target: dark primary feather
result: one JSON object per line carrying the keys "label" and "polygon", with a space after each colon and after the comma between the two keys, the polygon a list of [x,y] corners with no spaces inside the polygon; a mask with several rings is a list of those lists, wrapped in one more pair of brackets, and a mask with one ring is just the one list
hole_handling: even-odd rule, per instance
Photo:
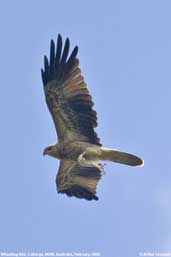
{"label": "dark primary feather", "polygon": [[76,58],[78,51],[77,45],[73,50],[69,57],[69,53],[70,43],[68,37],[65,42],[64,47],[62,47],[62,37],[58,34],[57,45],[55,50],[55,44],[53,40],[51,40],[50,49],[50,58],[49,62],[46,56],[44,58],[44,69],[41,70],[42,77],[46,99],[47,104],[55,125],[59,139],[63,138],[70,140],[80,140],[88,142],[95,144],[100,145],[100,141],[94,129],[97,125],[97,113],[93,109],[94,104],[88,90],[86,83],[85,83],[80,71],[78,58]]}
{"label": "dark primary feather", "polygon": [[78,52],[78,47],[76,46],[73,50],[70,57],[67,62],[70,44],[68,37],[66,40],[64,46],[63,53],[62,50],[62,39],[61,35],[58,35],[56,52],[56,56],[55,53],[55,44],[53,40],[51,40],[50,49],[50,63],[48,63],[48,60],[46,55],[44,58],[44,75],[46,78],[45,84],[43,81],[44,86],[51,80],[55,79],[60,80],[64,79],[65,75],[72,69],[72,65]]}
{"label": "dark primary feather", "polygon": [[64,48],[61,60],[61,63],[62,65],[65,64],[68,56],[70,44],[68,37],[65,42]]}
{"label": "dark primary feather", "polygon": [[100,166],[98,170],[98,168],[92,164],[88,166],[82,166],[76,162],[63,160],[60,163],[60,167],[57,176],[56,180],[57,188],[58,193],[64,193],[71,197],[72,196],[83,199],[90,200],[98,200],[98,198],[96,195],[96,188],[98,183],[101,178],[102,174],[101,173]]}
{"label": "dark primary feather", "polygon": [[68,189],[61,191],[59,191],[59,193],[63,193],[64,195],[64,192],[67,196],[71,197],[73,196],[77,198],[89,200],[98,200],[99,198],[95,195],[89,191],[84,188],[80,187],[76,185],[73,186]]}
{"label": "dark primary feather", "polygon": [[76,46],[73,50],[68,60],[67,65],[67,70],[70,71],[68,70],[72,67],[73,63],[74,60],[78,52],[78,47]]}
{"label": "dark primary feather", "polygon": [[57,47],[55,61],[55,69],[57,69],[57,67],[59,64],[61,54],[62,50],[62,39],[61,35],[58,35],[57,43]]}
{"label": "dark primary feather", "polygon": [[50,74],[53,74],[54,73],[54,69],[55,57],[55,45],[53,40],[51,40],[50,53]]}

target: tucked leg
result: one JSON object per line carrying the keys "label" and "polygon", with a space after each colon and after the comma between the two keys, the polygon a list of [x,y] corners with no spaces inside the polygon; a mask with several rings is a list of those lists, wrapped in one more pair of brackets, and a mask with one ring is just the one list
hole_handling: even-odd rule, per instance
{"label": "tucked leg", "polygon": [[84,155],[87,153],[85,152],[84,152],[78,156],[78,160],[79,164],[80,162],[85,160]]}

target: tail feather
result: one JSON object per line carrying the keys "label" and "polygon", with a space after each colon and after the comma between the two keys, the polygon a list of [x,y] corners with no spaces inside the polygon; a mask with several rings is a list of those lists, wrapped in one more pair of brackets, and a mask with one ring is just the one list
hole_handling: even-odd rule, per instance
{"label": "tail feather", "polygon": [[133,166],[143,166],[144,164],[144,160],[134,155],[128,153],[117,151],[119,150],[114,150],[101,147],[102,153],[102,159],[122,164]]}

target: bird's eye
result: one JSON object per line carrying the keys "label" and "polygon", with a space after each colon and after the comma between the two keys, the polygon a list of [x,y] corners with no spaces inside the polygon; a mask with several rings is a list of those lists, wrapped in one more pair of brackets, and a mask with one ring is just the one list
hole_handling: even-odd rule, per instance
{"label": "bird's eye", "polygon": [[47,150],[50,151],[51,149],[51,147],[48,147]]}

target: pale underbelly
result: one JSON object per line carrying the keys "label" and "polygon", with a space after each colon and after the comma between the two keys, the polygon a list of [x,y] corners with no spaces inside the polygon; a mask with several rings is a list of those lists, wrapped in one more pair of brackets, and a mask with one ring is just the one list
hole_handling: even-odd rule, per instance
{"label": "pale underbelly", "polygon": [[79,142],[75,142],[68,144],[70,145],[65,145],[62,149],[61,159],[71,160],[76,161],[78,161],[79,156],[84,153],[85,153],[84,158],[87,160],[91,160],[96,161],[100,160],[101,151],[101,147],[100,147],[96,145],[85,142],[83,142],[77,141]]}

